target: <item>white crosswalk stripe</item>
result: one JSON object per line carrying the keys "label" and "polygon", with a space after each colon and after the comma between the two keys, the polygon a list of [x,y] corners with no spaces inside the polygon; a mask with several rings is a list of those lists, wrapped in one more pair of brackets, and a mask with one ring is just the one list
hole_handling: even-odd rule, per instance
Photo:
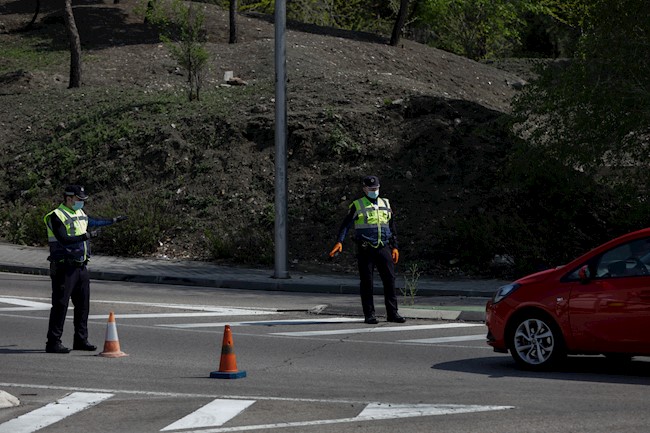
{"label": "white crosswalk stripe", "polygon": [[417,404],[393,404],[369,403],[356,417],[292,422],[285,422],[270,424],[237,426],[204,430],[195,430],[187,431],[183,433],[220,433],[246,431],[290,428],[339,424],[418,417],[480,412],[513,409],[515,406],[488,406],[445,404],[439,405]]}
{"label": "white crosswalk stripe", "polygon": [[416,331],[422,330],[441,329],[464,328],[469,327],[484,326],[483,324],[463,323],[445,323],[441,324],[420,325],[398,326],[388,326],[374,327],[356,328],[333,330],[304,331],[290,332],[284,332],[274,333],[271,335],[294,336],[301,336],[299,337],[312,336],[339,335],[346,334],[378,333],[393,332]]}
{"label": "white crosswalk stripe", "polygon": [[[0,303],[14,305],[14,307],[0,307],[0,312],[7,312],[30,311],[39,311],[48,310],[52,307],[49,303],[37,302],[24,299],[9,297],[0,296]],[[69,308],[72,309],[72,306]]]}
{"label": "white crosswalk stripe", "polygon": [[[157,319],[162,318],[180,318],[209,317],[232,316],[243,316],[264,315],[281,314],[272,312],[264,311],[240,310],[239,311],[229,310],[224,310],[224,311],[190,313],[144,313],[122,314],[115,314],[115,319],[134,319],[153,318]],[[90,320],[106,319],[107,315],[89,315]]]}
{"label": "white crosswalk stripe", "polygon": [[[303,427],[396,419],[429,416],[504,410],[514,408],[514,406],[491,406],[448,404],[407,404],[365,403],[362,410],[354,416],[348,417],[272,423],[268,424],[252,424],[224,427],[223,425],[253,406],[257,400],[265,397],[258,397],[254,400],[244,399],[218,398],[159,430],[164,432],[175,431],[189,433],[211,433]],[[71,415],[94,406],[113,396],[113,393],[73,392],[65,397],[38,409],[32,411],[0,425],[0,433],[32,433],[49,426]],[[308,401],[314,404],[341,404],[336,400],[301,400],[297,401]],[[272,398],[276,401],[286,400],[287,404],[293,404],[295,399]],[[165,393],[149,393],[155,395],[172,396]]]}
{"label": "white crosswalk stripe", "polygon": [[318,319],[298,319],[254,321],[226,322],[221,322],[215,323],[211,322],[199,323],[175,324],[160,324],[156,326],[164,327],[188,329],[191,328],[203,328],[224,327],[225,325],[229,325],[233,327],[238,326],[265,326],[288,325],[314,325],[332,323],[359,323],[364,320],[357,318],[320,318]]}
{"label": "white crosswalk stripe", "polygon": [[36,410],[32,411],[0,425],[0,433],[31,433],[55,423],[67,417],[97,404],[113,396],[113,394],[107,393],[98,393],[74,392],[65,397]]}
{"label": "white crosswalk stripe", "polygon": [[[194,310],[200,309],[204,311],[196,312],[168,313],[147,313],[115,314],[116,319],[130,319],[153,318],[170,318],[193,317],[207,317],[230,316],[245,316],[272,315],[282,314],[271,310],[249,309],[233,308],[227,307],[223,308],[217,307],[202,307],[178,305],[169,305],[164,308],[178,308]],[[103,319],[107,317],[106,315],[90,315],[88,319]],[[161,305],[151,304],[151,306],[163,307]]]}
{"label": "white crosswalk stripe", "polygon": [[216,399],[194,412],[162,429],[162,431],[220,426],[236,416],[255,402],[255,400],[243,400],[221,399]]}
{"label": "white crosswalk stripe", "polygon": [[467,341],[477,341],[486,340],[486,334],[479,334],[477,335],[469,335],[459,336],[445,337],[441,337],[422,339],[401,340],[398,342],[407,343],[411,343],[434,344],[445,343]]}

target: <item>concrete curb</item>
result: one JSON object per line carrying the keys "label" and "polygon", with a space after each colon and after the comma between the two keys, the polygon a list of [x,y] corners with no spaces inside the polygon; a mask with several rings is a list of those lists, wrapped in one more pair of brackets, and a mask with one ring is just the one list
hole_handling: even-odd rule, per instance
{"label": "concrete curb", "polygon": [[[248,290],[279,291],[297,293],[359,295],[359,280],[356,274],[327,274],[294,272],[286,279],[275,279],[271,269],[243,268],[219,265],[211,263],[187,260],[169,260],[146,258],[126,258],[95,255],[89,266],[90,279],[121,282],[176,285],[199,287]],[[418,284],[416,296],[424,301],[419,306],[425,307],[433,297],[439,300],[430,302],[430,308],[420,308],[409,310],[405,305],[400,309],[406,317],[445,320],[484,321],[484,311],[476,311],[476,299],[472,308],[464,312],[462,306],[469,307],[471,303],[452,297],[488,299],[498,287],[507,283],[499,280],[463,279],[437,280],[430,278],[421,278]],[[0,271],[32,275],[49,276],[50,271],[47,259],[49,252],[47,248],[24,246],[0,242]],[[396,285],[401,293],[406,282],[404,275],[398,275]],[[380,296],[384,294],[380,281],[375,281],[374,294]],[[346,314],[360,315],[360,310],[356,309]],[[452,308],[436,308],[444,305]],[[329,311],[322,314],[333,314]]]}
{"label": "concrete curb", "polygon": [[[179,276],[160,274],[155,275],[151,274],[125,272],[95,271],[89,266],[90,279],[139,283],[194,286],[203,287],[295,292],[342,294],[355,295],[359,293],[358,283],[348,284],[344,282],[336,282],[334,278],[325,282],[304,281],[301,277],[278,280],[269,276],[267,280],[259,277],[251,278],[242,275],[237,277],[227,276],[212,276],[208,277],[196,276]],[[447,296],[488,297],[492,295],[493,290],[462,288],[449,288],[451,289],[420,287],[418,291],[418,296]],[[46,276],[49,275],[49,268],[42,267],[6,264],[0,263],[0,272],[7,272]],[[374,294],[379,295],[383,294],[383,289],[377,284],[374,289]]]}
{"label": "concrete curb", "polygon": [[29,266],[25,266],[4,264],[0,264],[0,272],[19,273],[23,274],[36,275],[49,275],[49,269],[42,269],[34,267]]}
{"label": "concrete curb", "polygon": [[407,307],[399,307],[399,313],[406,318],[430,319],[437,320],[459,321],[474,322],[485,322],[485,313],[480,311],[466,311],[461,309],[455,310],[451,310],[447,309],[443,310],[438,310],[433,307],[429,309],[420,308],[416,309],[411,309]]}

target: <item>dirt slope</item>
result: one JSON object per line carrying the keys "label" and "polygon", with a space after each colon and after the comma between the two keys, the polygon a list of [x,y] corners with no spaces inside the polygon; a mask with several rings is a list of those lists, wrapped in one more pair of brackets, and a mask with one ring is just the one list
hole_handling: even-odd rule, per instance
{"label": "dirt slope", "polygon": [[[510,148],[500,120],[509,110],[519,76],[407,40],[395,48],[387,45],[385,37],[291,24],[287,33],[290,263],[293,269],[351,269],[351,242],[341,260],[334,263],[324,260],[349,202],[360,194],[359,179],[366,174],[377,174],[382,180],[382,191],[395,205],[404,262],[418,262],[432,272],[448,272],[455,255],[439,243],[450,217],[484,211],[500,161]],[[86,170],[81,179],[97,191],[97,205],[110,202],[111,193],[151,196],[177,195],[172,207],[189,217],[191,230],[170,229],[154,254],[206,260],[205,234],[207,229],[239,242],[272,235],[274,104],[274,29],[269,17],[239,16],[239,44],[227,44],[228,13],[214,6],[198,4],[205,9],[211,62],[203,92],[227,99],[233,94],[248,95],[225,113],[189,112],[181,117],[157,118],[154,130],[142,140],[106,142],[105,149],[93,150],[92,163],[81,156],[78,164],[91,163],[93,175]],[[0,159],[19,161],[6,173],[1,190],[5,198],[21,197],[21,186],[11,185],[11,178],[33,168],[30,151],[18,159],[13,153],[31,139],[59,134],[71,122],[65,111],[72,106],[92,108],[120,97],[122,93],[182,92],[185,79],[154,32],[133,10],[134,2],[99,1],[75,7],[84,52],[83,89],[67,90],[67,62],[55,61],[27,70],[14,58],[0,58]],[[46,49],[65,51],[66,45],[59,0],[45,4],[35,30],[15,33],[17,28],[31,19],[32,9],[20,1],[0,0],[0,44],[17,45],[31,37],[50,42]],[[52,173],[34,182],[47,194],[56,191],[58,176]],[[245,88],[223,87],[224,72],[231,71],[247,83]],[[268,248],[267,240],[252,242],[251,250]],[[124,106],[137,119],[140,107]],[[251,261],[268,265],[268,250],[264,260]],[[194,200],[178,200],[179,193]],[[220,144],[209,143],[211,136]]]}

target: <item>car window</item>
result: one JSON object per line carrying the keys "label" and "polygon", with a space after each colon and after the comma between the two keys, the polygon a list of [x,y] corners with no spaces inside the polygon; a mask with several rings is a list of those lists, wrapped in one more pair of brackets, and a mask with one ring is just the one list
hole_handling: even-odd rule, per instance
{"label": "car window", "polygon": [[579,272],[582,266],[580,266],[564,276],[562,279],[564,281],[580,281]]}
{"label": "car window", "polygon": [[612,278],[645,275],[650,275],[650,237],[645,239],[635,240],[619,246],[604,253],[598,258],[595,264],[595,278]]}

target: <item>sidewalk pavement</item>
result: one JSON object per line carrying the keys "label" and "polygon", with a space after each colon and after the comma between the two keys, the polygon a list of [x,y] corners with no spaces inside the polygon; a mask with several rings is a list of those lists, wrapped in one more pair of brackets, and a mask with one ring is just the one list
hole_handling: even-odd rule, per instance
{"label": "sidewalk pavement", "polygon": [[[273,279],[273,269],[255,269],[221,266],[205,262],[177,260],[128,258],[94,255],[89,264],[90,279],[117,281],[181,285],[206,287],[276,291],[341,294],[358,294],[359,281],[357,275],[322,274],[290,272],[287,279]],[[483,306],[496,289],[507,282],[498,280],[478,280],[464,279],[443,281],[420,277],[417,287],[417,308],[400,307],[400,313],[406,317],[417,318],[431,318],[451,320],[484,320]],[[0,272],[8,272],[38,275],[49,275],[48,249],[44,247],[30,247],[0,242]],[[381,282],[377,276],[375,286],[375,294],[382,294]],[[398,276],[396,283],[397,288],[405,287],[403,276]]]}

